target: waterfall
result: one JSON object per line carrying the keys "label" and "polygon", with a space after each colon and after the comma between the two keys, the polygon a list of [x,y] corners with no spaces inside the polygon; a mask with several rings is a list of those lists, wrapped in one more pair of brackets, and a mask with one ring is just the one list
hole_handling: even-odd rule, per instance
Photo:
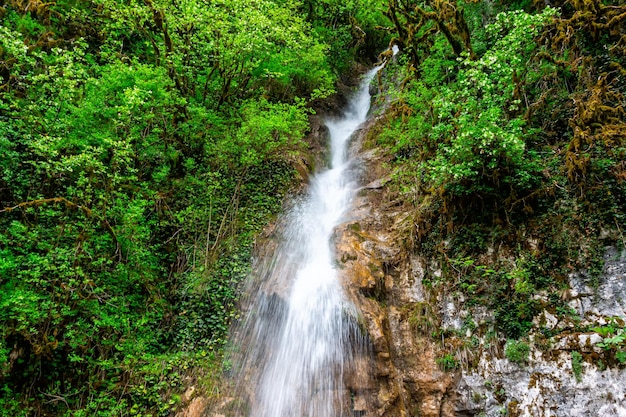
{"label": "waterfall", "polygon": [[364,77],[356,94],[350,100],[341,117],[325,120],[330,136],[331,166],[312,177],[308,194],[289,211],[283,233],[274,253],[264,257],[264,262],[256,268],[255,281],[257,287],[246,290],[250,298],[243,322],[233,336],[233,350],[241,359],[233,371],[238,387],[237,415],[255,417],[333,417],[343,415],[349,407],[350,396],[344,386],[344,377],[351,364],[352,341],[358,336],[354,308],[346,298],[337,276],[331,239],[335,227],[342,222],[357,188],[356,180],[351,172],[347,148],[352,135],[366,119],[370,106],[369,84],[378,71],[378,67],[369,71]]}

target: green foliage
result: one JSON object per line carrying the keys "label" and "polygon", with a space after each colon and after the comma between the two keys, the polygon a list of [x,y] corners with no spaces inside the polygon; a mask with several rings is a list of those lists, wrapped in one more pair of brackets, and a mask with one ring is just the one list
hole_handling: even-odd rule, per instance
{"label": "green foliage", "polygon": [[242,122],[239,130],[231,137],[226,137],[216,143],[219,152],[215,151],[216,157],[224,158],[224,165],[235,164],[242,167],[251,167],[279,157],[281,152],[288,154],[281,156],[295,155],[297,150],[302,150],[304,144],[300,142],[308,125],[307,112],[303,102],[299,101],[296,105],[281,103],[273,104],[262,98],[258,100],[253,100],[243,103],[241,111]]}
{"label": "green foliage", "polygon": [[603,340],[596,345],[603,349],[617,360],[619,364],[626,364],[626,329],[622,328],[618,323],[618,320],[623,320],[618,317],[614,317],[607,325],[593,328],[592,330],[603,336]]}
{"label": "green foliage", "polygon": [[384,21],[382,0],[351,0],[347,1],[329,0],[303,0],[300,9],[319,37],[330,47],[328,53],[335,58],[329,61],[335,72],[341,73],[346,70],[350,62],[350,57],[354,56],[365,61],[376,61],[376,55],[388,41],[386,34],[376,28]]}
{"label": "green foliage", "polygon": [[478,265],[476,261],[469,257],[449,260],[451,268],[458,276],[458,289],[468,296],[469,304],[486,305],[494,310],[497,328],[508,338],[518,338],[526,335],[532,326],[532,319],[539,310],[538,302],[532,299],[532,295],[536,290],[536,286],[543,289],[546,285],[540,283],[530,265],[521,258],[513,268],[509,265],[495,265],[491,268],[485,265]]}
{"label": "green foliage", "polygon": [[440,357],[435,360],[437,364],[442,371],[447,372],[455,370],[459,368],[459,363],[457,359],[451,354],[446,354],[444,357]]}
{"label": "green foliage", "polygon": [[[572,271],[586,271],[590,285],[597,285],[604,266],[603,256],[606,246],[622,246],[626,203],[624,196],[623,141],[617,132],[623,130],[623,80],[612,71],[622,72],[625,64],[615,26],[625,9],[602,5],[596,9],[584,1],[559,10],[548,7],[536,10],[519,2],[500,4],[480,2],[458,6],[455,1],[423,2],[411,9],[389,0],[386,14],[404,54],[386,68],[390,104],[385,127],[375,140],[387,152],[393,174],[389,197],[414,209],[404,225],[402,240],[409,250],[416,250],[436,264],[442,275],[427,274],[425,281],[439,290],[461,292],[468,303],[489,306],[494,312],[496,329],[510,340],[522,338],[533,328],[533,317],[543,309],[552,309],[576,323],[580,319],[572,315],[560,296]],[[598,26],[609,14],[615,18],[608,26]]]}
{"label": "green foliage", "polygon": [[[280,210],[287,192],[295,181],[293,164],[307,148],[302,140],[307,130],[311,101],[334,92],[335,66],[344,65],[328,55],[330,45],[300,12],[300,2],[244,1],[197,2],[95,0],[82,2],[61,0],[49,3],[8,2],[0,10],[0,217],[0,408],[5,415],[170,416],[179,406],[183,377],[198,377],[214,369],[230,323],[237,315],[238,285],[248,271],[254,237]],[[338,23],[339,32],[349,33],[353,25],[347,20]]]}
{"label": "green foliage", "polygon": [[528,344],[522,341],[509,339],[511,340],[507,340],[505,347],[505,355],[507,359],[513,362],[520,364],[524,364],[527,362],[530,350],[530,348]]}
{"label": "green foliage", "polygon": [[[457,195],[494,192],[501,184],[523,190],[530,188],[537,183],[536,177],[539,170],[536,156],[525,151],[525,142],[534,132],[524,132],[525,120],[519,114],[521,98],[516,96],[514,78],[523,75],[529,54],[537,46],[532,40],[543,24],[554,14],[554,10],[547,8],[542,14],[530,15],[520,12],[499,15],[493,24],[486,27],[486,32],[498,40],[478,59],[467,56],[458,59],[455,81],[438,85],[436,94],[426,82],[441,77],[434,74],[425,74],[424,81],[419,81],[404,93],[414,97],[408,101],[420,114],[415,122],[425,125],[414,133],[425,135],[421,139],[432,154],[416,168],[424,172],[424,180],[431,186],[437,188],[442,187],[448,194]],[[447,64],[449,70],[453,68],[445,59],[440,65],[432,61],[441,61],[441,55],[435,54],[426,59],[423,67],[425,71],[433,70],[441,73]]]}
{"label": "green foliage", "polygon": [[572,351],[571,354],[571,361],[572,371],[577,382],[581,382],[582,380],[582,374],[583,370],[582,366],[583,360],[581,353],[577,351]]}

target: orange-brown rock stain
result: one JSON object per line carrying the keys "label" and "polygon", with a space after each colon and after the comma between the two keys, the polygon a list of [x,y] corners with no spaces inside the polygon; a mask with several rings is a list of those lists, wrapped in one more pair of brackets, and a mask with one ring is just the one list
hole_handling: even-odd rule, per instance
{"label": "orange-brown rock stain", "polygon": [[[415,293],[411,288],[421,277],[411,271],[412,266],[398,238],[396,223],[407,215],[400,209],[388,209],[385,186],[371,186],[364,189],[356,199],[350,221],[339,227],[336,233],[336,256],[340,278],[347,294],[361,312],[360,322],[371,344],[372,352],[355,373],[348,378],[349,389],[353,392],[360,417],[395,417],[408,416],[434,417],[454,415],[454,391],[456,374],[441,371],[436,362],[440,347],[427,335],[419,329],[419,319],[428,320],[428,301],[415,299]],[[375,160],[375,153],[370,153],[364,163],[368,168],[363,183],[374,181],[384,176],[380,162]],[[416,306],[423,314],[415,319],[406,305]],[[430,323],[427,328],[433,327],[436,323]]]}

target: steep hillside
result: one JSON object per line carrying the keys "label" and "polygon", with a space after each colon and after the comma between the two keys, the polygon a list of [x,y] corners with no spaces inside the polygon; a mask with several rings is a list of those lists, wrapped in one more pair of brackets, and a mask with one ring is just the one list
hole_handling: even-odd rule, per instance
{"label": "steep hillside", "polygon": [[310,117],[321,100],[333,94],[337,79],[349,68],[355,56],[367,55],[376,15],[367,1],[349,2],[266,1],[62,0],[52,2],[11,0],[0,2],[0,416],[172,416],[199,392],[212,392],[229,323],[237,316],[238,284],[248,272],[255,237],[281,209],[285,195],[301,183],[312,162],[310,145],[304,141]]}
{"label": "steep hillside", "polygon": [[362,310],[376,358],[355,390],[363,415],[531,415],[535,416],[616,415],[626,412],[623,396],[626,356],[624,290],[626,258],[626,165],[626,121],[624,96],[626,7],[614,2],[560,2],[551,6],[433,1],[410,7],[404,2],[390,2],[387,12],[402,54],[386,68],[380,102],[387,103],[362,141],[365,186],[352,219],[339,234],[337,259],[344,272],[346,287]]}

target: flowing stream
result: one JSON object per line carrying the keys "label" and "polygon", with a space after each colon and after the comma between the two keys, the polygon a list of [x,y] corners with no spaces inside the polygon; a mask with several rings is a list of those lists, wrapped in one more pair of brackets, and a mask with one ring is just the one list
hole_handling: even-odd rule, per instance
{"label": "flowing stream", "polygon": [[357,188],[347,149],[351,136],[366,119],[370,106],[369,84],[378,71],[378,67],[368,71],[341,117],[325,121],[330,133],[331,162],[329,168],[315,175],[311,181],[309,193],[289,212],[284,231],[274,253],[264,256],[264,262],[256,268],[256,287],[248,290],[251,297],[245,319],[234,338],[234,347],[243,358],[235,374],[241,398],[237,414],[254,417],[333,417],[343,415],[349,407],[350,396],[344,385],[345,375],[352,365],[352,354],[356,349],[353,345],[359,337],[354,308],[346,298],[338,281],[331,239],[335,227],[342,222]]}

